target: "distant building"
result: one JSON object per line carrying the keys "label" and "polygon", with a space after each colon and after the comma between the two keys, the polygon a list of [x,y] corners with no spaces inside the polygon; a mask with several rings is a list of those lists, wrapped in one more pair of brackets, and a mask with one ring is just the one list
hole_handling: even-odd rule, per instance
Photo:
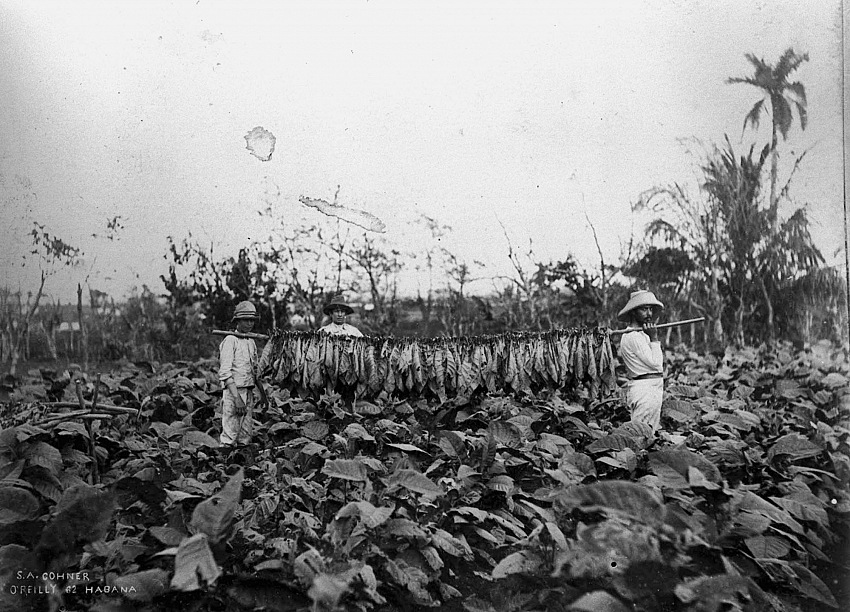
{"label": "distant building", "polygon": [[74,333],[80,331],[80,325],[78,321],[73,321],[69,322],[67,321],[63,321],[56,330],[58,334],[59,333]]}

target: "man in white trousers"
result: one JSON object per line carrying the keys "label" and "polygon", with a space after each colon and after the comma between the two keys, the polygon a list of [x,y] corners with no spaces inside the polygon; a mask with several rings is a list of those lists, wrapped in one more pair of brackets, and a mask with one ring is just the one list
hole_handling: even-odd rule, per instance
{"label": "man in white trousers", "polygon": [[[257,361],[257,348],[254,340],[228,334],[220,344],[219,351],[220,366],[219,371],[219,379],[222,386],[222,428],[220,443],[223,449],[231,449],[238,445],[246,445],[252,442],[252,431],[255,400],[254,387],[259,382],[255,380],[255,368]],[[236,305],[233,317],[237,332],[244,333],[251,331],[257,319],[256,307],[249,301],[243,301]]]}
{"label": "man in white trousers", "polygon": [[631,420],[645,423],[651,426],[654,432],[659,429],[663,394],[663,351],[659,341],[655,319],[663,305],[650,290],[633,291],[628,302],[618,315],[618,319],[628,323],[629,327],[642,329],[623,334],[619,349],[619,356],[627,371],[629,379],[627,386],[627,404],[631,412]]}

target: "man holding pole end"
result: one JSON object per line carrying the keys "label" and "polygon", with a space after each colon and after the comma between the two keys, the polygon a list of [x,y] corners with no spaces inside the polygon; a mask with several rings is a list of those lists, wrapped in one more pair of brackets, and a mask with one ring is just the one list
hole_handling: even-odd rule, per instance
{"label": "man holding pole end", "polygon": [[628,377],[626,400],[631,413],[631,420],[645,423],[651,426],[654,432],[659,429],[663,394],[663,354],[655,321],[658,311],[663,310],[663,305],[652,292],[645,290],[633,291],[628,302],[618,315],[618,319],[629,323],[629,327],[638,329],[623,334],[619,349],[619,356],[627,371]]}
{"label": "man holding pole end", "polygon": [[[260,382],[255,380],[255,368],[257,361],[257,348],[254,339],[228,335],[220,342],[219,351],[220,362],[219,379],[222,385],[222,431],[220,437],[220,442],[223,448],[249,444],[252,438],[254,397],[254,386]],[[233,317],[237,333],[244,334],[251,332],[257,319],[256,307],[249,301],[242,301],[236,305]]]}

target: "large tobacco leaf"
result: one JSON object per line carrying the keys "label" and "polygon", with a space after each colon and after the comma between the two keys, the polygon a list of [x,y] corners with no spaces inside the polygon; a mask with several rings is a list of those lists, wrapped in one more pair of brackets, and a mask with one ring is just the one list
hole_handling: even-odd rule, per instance
{"label": "large tobacco leaf", "polygon": [[215,495],[197,505],[193,512],[191,521],[189,525],[195,534],[202,533],[206,535],[210,543],[214,545],[228,540],[232,534],[236,510],[239,505],[244,477],[244,473],[241,468],[227,481],[222,489]]}
{"label": "large tobacco leaf", "polygon": [[362,461],[356,460],[339,459],[326,461],[322,469],[323,473],[331,477],[346,480],[358,482],[364,482],[368,480],[368,472],[367,467]]}
{"label": "large tobacco leaf", "polygon": [[768,599],[762,590],[751,580],[745,577],[730,575],[715,575],[702,577],[682,583],[675,588],[676,596],[684,603],[699,603],[699,609],[715,612],[726,609],[744,609],[763,612],[769,612],[773,609]]}
{"label": "large tobacco leaf", "polygon": [[37,498],[31,493],[24,489],[12,486],[4,486],[0,488],[0,525],[7,525],[26,520],[36,518],[39,514],[40,504]]}
{"label": "large tobacco leaf", "polygon": [[149,602],[169,591],[169,585],[168,572],[161,569],[152,569],[116,577],[111,584],[125,593],[127,598],[134,601],[145,602]]}
{"label": "large tobacco leaf", "polygon": [[221,577],[222,572],[215,559],[209,545],[207,534],[199,533],[191,537],[184,539],[179,546],[176,554],[174,574],[171,581],[171,588],[181,591],[195,591],[203,588],[208,585],[213,585]]}
{"label": "large tobacco leaf", "polygon": [[824,449],[819,445],[797,433],[790,433],[783,436],[770,446],[768,453],[768,459],[772,461],[775,457],[786,456],[792,461],[818,456]]}
{"label": "large tobacco leaf", "polygon": [[710,482],[719,483],[723,480],[720,471],[714,464],[699,453],[685,449],[663,449],[649,454],[649,462],[650,468],[657,476],[668,475],[672,472],[681,476],[684,480],[688,479],[690,468],[697,468]]}
{"label": "large tobacco leaf", "polygon": [[62,509],[45,528],[35,550],[47,558],[56,558],[74,551],[83,544],[99,540],[106,534],[117,506],[113,493],[101,491],[88,487],[69,490],[65,498],[74,500],[62,505]]}
{"label": "large tobacco leaf", "polygon": [[402,469],[390,475],[387,479],[387,485],[390,487],[401,487],[413,492],[429,496],[440,496],[445,494],[443,488],[438,485],[425,475],[415,470],[407,469]]}
{"label": "large tobacco leaf", "polygon": [[556,495],[556,501],[567,509],[580,508],[587,511],[600,510],[607,512],[629,516],[648,523],[658,523],[664,520],[665,505],[659,496],[651,490],[643,485],[626,481],[604,481],[593,484],[574,486]]}

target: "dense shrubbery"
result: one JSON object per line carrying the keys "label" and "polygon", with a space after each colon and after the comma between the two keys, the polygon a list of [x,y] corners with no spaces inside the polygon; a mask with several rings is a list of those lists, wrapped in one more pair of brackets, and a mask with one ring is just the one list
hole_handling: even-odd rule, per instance
{"label": "dense shrubbery", "polygon": [[[244,609],[416,609],[423,606],[472,611],[535,610],[822,610],[847,605],[843,583],[850,501],[848,360],[845,352],[822,345],[797,353],[788,347],[732,350],[719,357],[671,351],[662,432],[658,437],[631,423],[618,395],[591,401],[552,390],[519,397],[478,393],[469,400],[434,403],[402,397],[347,405],[333,394],[309,402],[272,388],[272,407],[258,418],[257,445],[225,457],[216,449],[218,384],[212,361],[163,364],[136,362],[95,380],[75,372],[35,372],[6,398],[0,440],[0,576],[3,610],[41,609],[49,603],[67,610]],[[81,379],[83,409],[75,392],[74,379]]]}
{"label": "dense shrubbery", "polygon": [[[616,324],[616,314],[633,287],[651,287],[667,307],[664,317],[669,321],[705,316],[706,325],[690,330],[670,330],[668,338],[715,350],[733,342],[739,345],[781,338],[802,345],[823,338],[844,343],[847,329],[847,283],[838,269],[827,267],[810,237],[804,208],[768,232],[768,213],[759,206],[759,173],[753,170],[753,151],[739,158],[730,147],[710,153],[699,197],[678,186],[650,191],[635,207],[657,216],[644,237],[613,265],[601,257],[596,269],[583,267],[569,251],[558,261],[540,261],[531,249],[521,256],[507,240],[507,254],[513,273],[506,276],[487,273],[483,264],[465,262],[445,248],[446,231],[432,220],[408,252],[402,252],[385,237],[355,236],[329,222],[318,225],[283,224],[268,240],[243,247],[236,257],[220,257],[190,238],[171,242],[161,289],[142,288],[120,302],[90,287],[86,300],[80,287],[76,304],[51,303],[44,294],[46,274],[38,291],[26,295],[0,288],[0,362],[9,362],[13,374],[18,361],[40,361],[96,363],[121,359],[195,359],[212,354],[216,343],[209,330],[228,325],[233,304],[246,298],[254,301],[260,315],[257,331],[316,329],[322,322],[322,308],[333,293],[342,292],[357,306],[352,322],[369,335],[420,336],[464,336]],[[748,177],[743,195],[727,189],[740,172]],[[269,227],[284,223],[269,213]],[[420,286],[423,275],[430,279],[427,288]]]}

